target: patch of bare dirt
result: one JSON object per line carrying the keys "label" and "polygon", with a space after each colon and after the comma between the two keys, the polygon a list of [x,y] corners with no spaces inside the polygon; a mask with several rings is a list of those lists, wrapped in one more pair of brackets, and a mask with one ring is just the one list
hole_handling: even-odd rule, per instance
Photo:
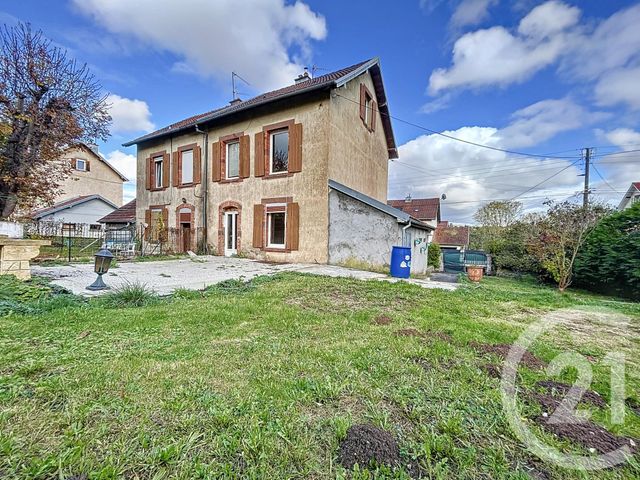
{"label": "patch of bare dirt", "polygon": [[373,323],[377,325],[388,325],[392,323],[392,319],[389,317],[385,315],[381,315],[375,318],[373,322]]}
{"label": "patch of bare dirt", "polygon": [[[476,342],[471,342],[470,346],[480,352],[489,354],[493,354],[503,359],[506,358],[512,348],[516,349],[520,349],[519,345],[499,344],[487,344]],[[524,350],[520,363],[532,369],[540,369],[545,368],[547,364],[530,352]]]}
{"label": "patch of bare dirt", "polygon": [[[536,386],[543,388],[553,396],[560,396],[564,398],[569,392],[572,386],[567,384],[551,380],[545,380],[536,382]],[[576,393],[577,399],[581,402],[589,403],[597,407],[606,407],[606,402],[598,393],[591,390],[587,390],[580,388],[576,388]]]}
{"label": "patch of bare dirt", "polygon": [[640,403],[639,401],[629,397],[625,401],[627,407],[631,409],[636,415],[640,416]]}
{"label": "patch of bare dirt", "polygon": [[589,449],[593,449],[599,453],[602,454],[614,451],[627,445],[631,453],[637,452],[637,442],[629,438],[615,435],[593,422],[584,420],[573,423],[550,423],[550,417],[539,416],[534,420],[545,429],[561,438],[570,440],[583,446]]}
{"label": "patch of bare dirt", "polygon": [[380,465],[397,466],[400,462],[400,453],[398,444],[394,438],[390,433],[368,424],[360,424],[351,426],[347,432],[347,436],[340,444],[338,456],[339,461],[345,468],[350,470],[357,464],[362,467],[366,467],[372,463]]}
{"label": "patch of bare dirt", "polygon": [[481,368],[489,377],[494,378],[500,378],[502,373],[500,366],[493,364],[488,364],[481,366]]}
{"label": "patch of bare dirt", "polygon": [[395,334],[396,336],[415,337],[426,338],[426,334],[414,328],[404,328],[406,329],[401,329],[396,331]]}
{"label": "patch of bare dirt", "polygon": [[418,357],[412,357],[411,360],[421,367],[425,372],[428,372],[434,369],[434,365],[426,359]]}

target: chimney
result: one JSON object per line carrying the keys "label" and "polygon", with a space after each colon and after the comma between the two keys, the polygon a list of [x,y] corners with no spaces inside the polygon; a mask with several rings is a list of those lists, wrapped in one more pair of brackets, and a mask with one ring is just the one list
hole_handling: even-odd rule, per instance
{"label": "chimney", "polygon": [[311,78],[309,74],[308,69],[306,66],[304,69],[304,73],[300,74],[295,80],[295,84],[298,84],[304,82],[309,81]]}
{"label": "chimney", "polygon": [[230,102],[229,101],[230,105],[235,105],[242,102],[242,99],[238,98],[234,98]]}
{"label": "chimney", "polygon": [[405,199],[405,203],[411,203],[412,199],[411,195],[409,195],[411,194],[407,195]]}

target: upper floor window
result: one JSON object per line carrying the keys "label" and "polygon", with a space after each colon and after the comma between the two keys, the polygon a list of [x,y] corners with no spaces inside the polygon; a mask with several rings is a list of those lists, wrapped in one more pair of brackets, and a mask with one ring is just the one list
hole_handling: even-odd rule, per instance
{"label": "upper floor window", "polygon": [[239,140],[227,143],[226,144],[226,170],[225,174],[227,179],[237,178],[239,177],[240,155],[240,144]]}
{"label": "upper floor window", "polygon": [[270,144],[271,148],[270,157],[270,174],[287,173],[289,165],[289,131],[288,130],[277,131],[270,134]]}
{"label": "upper floor window", "polygon": [[76,171],[77,170],[82,171],[86,171],[87,169],[87,165],[85,160],[81,159],[76,159],[75,164]]}
{"label": "upper floor window", "polygon": [[164,172],[163,164],[164,160],[163,156],[157,156],[159,157],[154,157],[153,161],[154,175],[155,180],[154,184],[154,188],[163,188],[163,170]]}
{"label": "upper floor window", "polygon": [[182,155],[181,176],[180,183],[184,185],[193,183],[194,177],[194,159],[193,150],[183,150]]}
{"label": "upper floor window", "polygon": [[364,83],[360,83],[360,117],[368,130],[373,132],[375,129],[375,125],[377,109],[377,104],[374,99],[372,94]]}

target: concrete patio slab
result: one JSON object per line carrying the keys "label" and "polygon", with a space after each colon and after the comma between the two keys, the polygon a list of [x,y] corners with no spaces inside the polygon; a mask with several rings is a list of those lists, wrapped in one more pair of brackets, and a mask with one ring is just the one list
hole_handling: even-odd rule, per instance
{"label": "concrete patio slab", "polygon": [[[195,258],[174,260],[143,262],[121,262],[104,276],[105,283],[114,288],[130,283],[142,283],[161,295],[167,295],[179,288],[199,290],[226,280],[237,279],[246,281],[261,275],[271,275],[285,271],[291,271],[336,277],[349,277],[361,280],[374,280],[395,282],[404,281],[426,288],[456,289],[457,285],[441,282],[415,279],[401,280],[379,273],[357,270],[336,266],[312,264],[281,264],[267,263],[249,259],[214,256],[202,256]],[[68,266],[32,267],[33,274],[51,278],[53,283],[80,295],[89,296],[105,293],[86,290],[86,286],[92,283],[96,278],[92,264],[73,264]]]}

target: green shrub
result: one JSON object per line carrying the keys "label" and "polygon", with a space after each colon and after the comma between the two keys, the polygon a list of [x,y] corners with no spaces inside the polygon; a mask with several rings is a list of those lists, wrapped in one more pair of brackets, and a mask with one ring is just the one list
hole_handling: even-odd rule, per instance
{"label": "green shrub", "polygon": [[34,277],[30,280],[23,281],[18,279],[13,275],[2,275],[0,278],[0,300],[5,301],[14,301],[22,303],[31,302],[47,297],[52,294],[52,288],[47,284],[45,280],[38,277]]}
{"label": "green shrub", "polygon": [[48,279],[37,277],[24,281],[18,279],[12,275],[2,275],[0,279],[0,317],[12,314],[35,315],[47,313],[59,308],[76,308],[86,302],[82,297],[72,294],[62,287],[49,283]]}
{"label": "green shrub", "polygon": [[254,290],[256,287],[252,281],[246,281],[235,279],[229,279],[208,287],[204,290],[206,294],[214,294],[219,293],[234,294],[245,293]]}
{"label": "green shrub", "polygon": [[428,252],[427,265],[433,267],[437,270],[440,266],[441,252],[440,244],[433,242],[428,246]]}
{"label": "green shrub", "polygon": [[148,306],[159,301],[158,295],[145,284],[137,282],[128,282],[120,286],[115,288],[97,300],[102,305],[109,308],[120,308]]}
{"label": "green shrub", "polygon": [[625,210],[611,214],[603,219],[588,236],[576,259],[574,271],[574,282],[579,286],[600,292],[625,296],[636,299],[640,299],[640,202]]}

